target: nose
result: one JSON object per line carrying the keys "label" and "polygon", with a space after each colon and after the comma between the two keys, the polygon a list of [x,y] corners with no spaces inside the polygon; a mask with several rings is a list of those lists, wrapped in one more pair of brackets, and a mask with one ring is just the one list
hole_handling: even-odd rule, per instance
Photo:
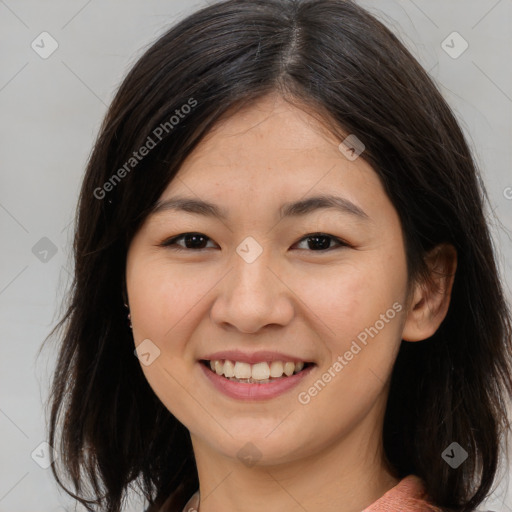
{"label": "nose", "polygon": [[291,321],[294,315],[293,294],[283,278],[269,259],[264,251],[255,261],[249,263],[237,255],[233,259],[234,266],[217,287],[218,293],[210,312],[210,319],[221,327],[235,329],[244,333],[254,333],[266,326],[285,326]]}

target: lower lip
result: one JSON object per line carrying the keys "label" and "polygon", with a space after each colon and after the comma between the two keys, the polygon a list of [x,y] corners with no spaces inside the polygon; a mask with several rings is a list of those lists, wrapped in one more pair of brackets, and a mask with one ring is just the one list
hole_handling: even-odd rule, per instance
{"label": "lower lip", "polygon": [[283,377],[279,379],[265,383],[260,384],[256,383],[243,383],[232,381],[210,370],[203,363],[198,363],[201,367],[204,374],[217,389],[226,395],[232,398],[246,400],[262,400],[274,398],[282,394],[296,386],[307,376],[314,367],[314,365],[310,366],[298,373],[288,377]]}

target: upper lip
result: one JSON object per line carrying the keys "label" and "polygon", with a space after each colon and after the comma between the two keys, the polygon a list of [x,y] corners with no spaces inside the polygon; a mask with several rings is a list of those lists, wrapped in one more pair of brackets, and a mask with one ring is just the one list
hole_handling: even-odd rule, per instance
{"label": "upper lip", "polygon": [[251,353],[243,352],[239,350],[228,350],[226,351],[220,351],[209,354],[201,358],[203,360],[227,360],[243,362],[253,364],[260,362],[267,361],[301,362],[306,363],[310,361],[292,355],[274,351],[259,351]]}

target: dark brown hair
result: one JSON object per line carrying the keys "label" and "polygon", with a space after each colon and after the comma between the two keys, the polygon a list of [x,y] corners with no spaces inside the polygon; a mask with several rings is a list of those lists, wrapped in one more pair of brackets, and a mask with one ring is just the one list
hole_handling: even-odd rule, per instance
{"label": "dark brown hair", "polygon": [[[384,426],[385,455],[399,477],[414,473],[423,479],[434,503],[444,508],[467,512],[482,502],[491,488],[500,458],[500,437],[510,430],[505,403],[512,394],[512,324],[498,272],[484,210],[487,197],[467,143],[457,121],[430,77],[398,40],[381,22],[350,0],[228,0],[215,3],[187,17],[158,39],[135,64],[119,89],[107,113],[86,170],[78,204],[74,244],[74,278],[63,317],[49,336],[62,331],[50,400],[49,441],[61,455],[51,469],[60,486],[91,510],[119,511],[130,485],[142,491],[149,504],[157,506],[173,495],[173,509],[179,511],[199,484],[188,430],[163,406],[147,382],[136,357],[123,303],[125,260],[131,239],[186,157],[217,122],[240,107],[273,92],[324,120],[335,133],[355,134],[366,146],[363,156],[378,174],[402,221],[410,282],[427,278],[424,255],[437,244],[452,243],[459,255],[449,312],[437,332],[425,342],[403,343],[394,367]],[[458,469],[452,469],[440,456],[454,440],[470,454]],[[146,156],[126,165],[150,137],[156,144]],[[155,129],[165,126],[162,137],[157,140]],[[69,478],[73,489],[67,487],[62,477]]]}

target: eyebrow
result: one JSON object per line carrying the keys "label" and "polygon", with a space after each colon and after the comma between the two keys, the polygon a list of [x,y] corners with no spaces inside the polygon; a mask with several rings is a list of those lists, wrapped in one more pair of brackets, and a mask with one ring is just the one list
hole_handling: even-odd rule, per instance
{"label": "eyebrow", "polygon": [[[370,217],[358,206],[346,198],[332,195],[320,195],[293,202],[285,203],[280,207],[280,218],[303,216],[319,210],[328,209],[334,209],[343,213],[351,215],[362,220],[370,220]],[[181,196],[177,196],[156,203],[149,215],[154,215],[168,211],[181,211],[193,214],[217,218],[227,222],[229,216],[226,210],[212,203],[202,200],[194,198]]]}

